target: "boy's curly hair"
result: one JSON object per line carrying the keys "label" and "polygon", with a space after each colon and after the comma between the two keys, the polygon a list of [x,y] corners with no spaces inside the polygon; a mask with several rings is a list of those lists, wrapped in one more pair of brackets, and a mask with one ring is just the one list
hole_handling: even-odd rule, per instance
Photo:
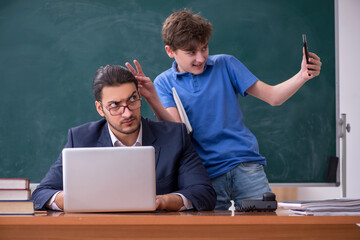
{"label": "boy's curly hair", "polygon": [[206,19],[202,17],[198,14],[194,14],[188,9],[184,9],[184,10],[176,12],[172,14],[164,21],[162,29],[162,38],[165,44],[170,46],[173,51],[179,49],[187,51],[194,51],[201,44],[206,44],[211,37],[212,31],[212,24]]}

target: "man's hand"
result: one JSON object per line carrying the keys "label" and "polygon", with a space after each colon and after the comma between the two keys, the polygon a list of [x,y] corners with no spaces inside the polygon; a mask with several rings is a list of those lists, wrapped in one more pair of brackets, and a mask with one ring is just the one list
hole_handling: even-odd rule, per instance
{"label": "man's hand", "polygon": [[318,57],[315,53],[309,52],[309,60],[308,58],[309,64],[307,64],[306,59],[305,53],[305,49],[303,47],[303,57],[301,65],[301,77],[306,81],[307,81],[319,75],[321,70],[322,62],[320,61],[320,57]]}
{"label": "man's hand", "polygon": [[58,193],[54,201],[59,208],[63,210],[64,208],[64,202],[63,191],[62,191]]}
{"label": "man's hand", "polygon": [[156,207],[159,211],[160,210],[177,211],[181,209],[184,205],[182,198],[179,195],[175,194],[167,194],[165,195],[157,195],[156,198]]}
{"label": "man's hand", "polygon": [[155,88],[150,78],[145,76],[145,75],[142,70],[141,66],[137,60],[132,61],[134,62],[136,69],[136,71],[129,62],[126,62],[125,64],[126,66],[132,73],[138,81],[138,85],[141,96],[143,96],[149,103],[150,98],[153,97],[157,96]]}

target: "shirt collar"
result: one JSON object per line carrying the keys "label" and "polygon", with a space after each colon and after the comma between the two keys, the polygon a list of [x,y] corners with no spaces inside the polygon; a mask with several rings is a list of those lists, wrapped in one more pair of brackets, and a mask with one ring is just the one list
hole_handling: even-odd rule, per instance
{"label": "shirt collar", "polygon": [[[108,128],[112,143],[114,147],[126,147],[126,145],[125,145],[119,140],[117,138],[111,130],[108,123]],[[142,146],[142,124],[140,121],[140,128],[138,136],[136,142],[131,146]]]}

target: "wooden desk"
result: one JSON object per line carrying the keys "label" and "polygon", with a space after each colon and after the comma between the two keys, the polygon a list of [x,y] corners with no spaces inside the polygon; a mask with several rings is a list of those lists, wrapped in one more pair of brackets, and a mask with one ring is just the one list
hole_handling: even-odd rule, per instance
{"label": "wooden desk", "polygon": [[360,239],[360,216],[323,216],[319,217],[309,216],[289,216],[289,212],[285,210],[279,210],[275,213],[243,213],[227,211],[195,212],[181,212],[131,213],[87,214],[61,214],[57,216],[52,212],[43,215],[27,216],[0,216],[0,239],[9,239],[13,240],[20,239],[95,239],[219,239],[339,239]]}

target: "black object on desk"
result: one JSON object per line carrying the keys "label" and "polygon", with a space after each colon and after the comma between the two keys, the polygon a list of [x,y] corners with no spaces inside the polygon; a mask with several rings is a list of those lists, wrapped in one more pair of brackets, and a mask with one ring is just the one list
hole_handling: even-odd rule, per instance
{"label": "black object on desk", "polygon": [[237,206],[236,209],[237,211],[248,212],[271,212],[276,210],[277,209],[277,205],[276,196],[273,192],[267,192],[263,194],[263,198],[262,200],[258,199],[252,199],[242,200],[242,204],[241,206]]}

